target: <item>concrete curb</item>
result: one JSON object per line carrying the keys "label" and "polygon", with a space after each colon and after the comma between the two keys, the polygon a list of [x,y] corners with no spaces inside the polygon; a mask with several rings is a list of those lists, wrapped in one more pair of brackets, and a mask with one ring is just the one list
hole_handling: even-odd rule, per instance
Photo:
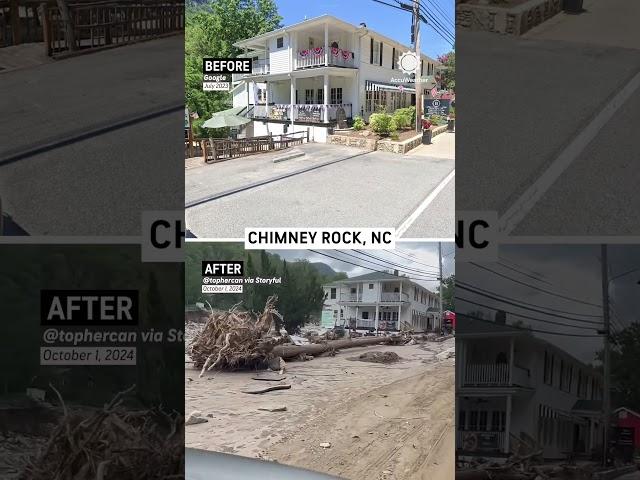
{"label": "concrete curb", "polygon": [[288,154],[277,157],[272,160],[273,163],[277,163],[285,161],[292,159],[301,157],[306,155],[306,153],[302,152],[293,152]]}

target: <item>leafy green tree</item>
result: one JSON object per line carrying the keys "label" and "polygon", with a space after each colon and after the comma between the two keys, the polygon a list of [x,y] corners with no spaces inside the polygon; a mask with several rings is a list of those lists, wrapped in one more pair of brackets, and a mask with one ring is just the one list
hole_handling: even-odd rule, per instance
{"label": "leafy green tree", "polygon": [[[625,406],[634,410],[640,410],[640,370],[637,365],[640,365],[640,323],[632,323],[632,324],[612,337],[611,360],[612,399],[614,406]],[[602,361],[603,357],[603,352],[599,352],[597,358]]]}
{"label": "leafy green tree", "polygon": [[[225,57],[236,58],[242,51],[232,45],[238,41],[271,31],[280,27],[282,19],[273,0],[207,0],[203,2],[189,2],[186,7],[185,38],[185,102],[191,112],[197,112],[201,118],[195,122],[196,135],[203,135],[200,125],[214,113],[231,107],[232,97],[230,92],[202,92],[202,59],[206,57]],[[212,131],[205,133],[214,135],[221,132]]]}
{"label": "leafy green tree", "polygon": [[455,275],[452,275],[443,279],[443,310],[455,311]]}
{"label": "leafy green tree", "polygon": [[439,56],[438,55],[437,60],[443,65],[442,74],[444,77],[443,83],[446,88],[455,91],[456,84],[455,80],[456,72],[455,51],[451,51],[447,53]]}

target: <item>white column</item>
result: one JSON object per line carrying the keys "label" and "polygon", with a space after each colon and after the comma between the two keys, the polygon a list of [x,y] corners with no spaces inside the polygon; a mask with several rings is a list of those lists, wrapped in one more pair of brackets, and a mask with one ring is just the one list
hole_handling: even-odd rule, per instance
{"label": "white column", "polygon": [[269,100],[270,102],[269,95],[269,85],[267,81],[265,81],[265,105],[266,117],[269,118]]}
{"label": "white column", "polygon": [[399,294],[399,300],[400,302],[398,306],[398,329],[400,329],[401,316],[402,298],[402,282],[400,283]]}
{"label": "white column", "polygon": [[511,424],[512,402],[512,396],[508,395],[506,399],[507,404],[506,405],[506,415],[505,438],[505,453],[509,453],[510,449],[510,430]]}
{"label": "white column", "polygon": [[329,27],[328,22],[325,22],[324,27],[324,39],[325,59],[325,66],[328,66],[329,62],[329,40],[328,31]]}
{"label": "white column", "polygon": [[514,337],[511,337],[510,342],[509,364],[509,385],[513,385],[513,380],[514,358]]}
{"label": "white column", "polygon": [[291,126],[291,130],[293,133],[294,129],[294,108],[295,100],[296,82],[296,78],[292,76],[291,77],[290,98],[290,104]]}
{"label": "white column", "polygon": [[329,76],[326,72],[323,77],[324,81],[324,99],[323,97],[324,103],[324,107],[323,105],[324,113],[324,119],[323,117],[324,122],[329,122],[328,113],[329,90]]}

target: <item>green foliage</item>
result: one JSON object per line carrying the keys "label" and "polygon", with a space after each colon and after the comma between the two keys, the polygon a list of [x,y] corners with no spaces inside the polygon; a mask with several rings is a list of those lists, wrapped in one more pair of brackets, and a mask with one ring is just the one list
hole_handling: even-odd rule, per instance
{"label": "green foliage", "polygon": [[354,130],[359,131],[363,129],[364,129],[365,125],[364,119],[360,116],[358,115],[354,118],[353,125]]}
{"label": "green foliage", "polygon": [[436,59],[443,64],[442,72],[444,76],[444,85],[447,89],[455,91],[456,82],[455,84],[456,70],[455,55],[455,51],[450,51],[448,54],[441,55]]}
{"label": "green foliage", "polygon": [[197,112],[203,121],[211,117],[211,113],[232,107],[232,96],[230,92],[202,92],[202,57],[237,57],[242,51],[233,46],[235,42],[277,29],[282,19],[273,0],[207,0],[202,3],[189,2],[186,7],[185,40],[185,102],[190,111]]}
{"label": "green foliage", "polygon": [[447,122],[445,118],[439,115],[430,115],[428,118],[431,123],[436,126],[438,126],[446,124]]}
{"label": "green foliage", "polygon": [[[283,325],[289,332],[293,332],[313,318],[319,317],[324,299],[323,284],[346,277],[344,273],[336,273],[329,269],[326,275],[319,274],[319,266],[314,265],[305,260],[285,261],[275,254],[264,251],[245,251],[241,243],[213,243],[211,244],[189,244],[186,249],[185,292],[185,300],[187,304],[208,301],[214,309],[225,310],[236,304],[241,303],[242,307],[255,311],[262,311],[267,298],[272,295],[278,295],[277,309],[283,316]],[[245,284],[243,294],[210,295],[201,293],[202,278],[201,273],[201,260],[245,260],[245,277],[282,277],[282,284]]]}
{"label": "green foliage", "polygon": [[443,279],[443,310],[447,310],[455,312],[455,275],[452,275]]}
{"label": "green foliage", "polygon": [[394,112],[393,117],[395,121],[398,128],[403,129],[409,128],[415,125],[416,112],[415,105],[410,107],[402,108],[398,109]]}
{"label": "green foliage", "polygon": [[[634,323],[612,336],[611,361],[612,401],[614,407],[625,406],[636,411],[640,410],[640,369],[637,368],[640,363],[640,323]],[[603,358],[603,351],[597,353],[597,357],[601,362]]]}
{"label": "green foliage", "polygon": [[398,126],[392,115],[385,113],[375,113],[370,116],[369,123],[371,130],[376,133],[385,136],[397,130]]}

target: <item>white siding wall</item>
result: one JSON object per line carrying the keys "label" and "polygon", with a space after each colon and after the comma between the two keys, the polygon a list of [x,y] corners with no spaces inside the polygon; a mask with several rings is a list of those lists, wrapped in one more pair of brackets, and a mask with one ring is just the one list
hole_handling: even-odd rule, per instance
{"label": "white siding wall", "polygon": [[285,73],[290,71],[289,58],[289,36],[283,33],[283,48],[277,48],[277,39],[278,37],[270,39],[268,45],[269,49],[270,69],[270,73]]}

